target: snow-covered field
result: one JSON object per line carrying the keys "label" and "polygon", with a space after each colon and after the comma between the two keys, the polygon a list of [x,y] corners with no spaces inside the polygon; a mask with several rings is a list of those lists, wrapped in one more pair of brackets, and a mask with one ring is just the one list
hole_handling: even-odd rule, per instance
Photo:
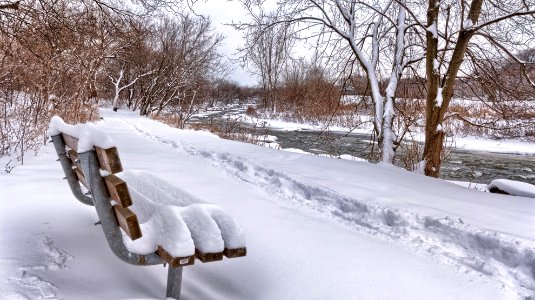
{"label": "snow-covered field", "polygon": [[[240,222],[245,234],[248,252],[246,257],[205,264],[199,263],[184,269],[183,299],[532,299],[535,294],[535,202],[533,198],[514,197],[480,192],[436,179],[428,178],[386,165],[335,159],[277,150],[220,139],[209,133],[179,130],[129,112],[114,112],[103,110],[104,120],[97,123],[97,128],[107,131],[117,144],[125,170],[148,172],[162,182],[187,191],[194,197],[220,206]],[[140,267],[127,265],[113,256],[99,227],[94,209],[77,202],[62,179],[63,175],[52,144],[8,174],[0,174],[0,299],[89,299],[164,298],[167,271],[160,266]]]}

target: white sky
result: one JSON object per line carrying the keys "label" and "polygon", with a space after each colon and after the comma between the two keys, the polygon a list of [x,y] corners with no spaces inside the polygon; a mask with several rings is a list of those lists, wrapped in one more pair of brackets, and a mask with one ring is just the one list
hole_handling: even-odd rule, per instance
{"label": "white sky", "polygon": [[[225,36],[225,40],[220,48],[221,52],[231,58],[236,58],[240,55],[236,54],[238,47],[243,46],[244,42],[240,33],[230,26],[224,24],[241,21],[245,21],[246,12],[237,1],[211,0],[209,1],[200,1],[196,3],[192,7],[195,13],[205,15],[210,17],[213,25],[217,31]],[[232,64],[235,69],[229,78],[243,85],[254,85],[258,82],[256,77],[249,72],[243,69],[240,63],[234,62]]]}

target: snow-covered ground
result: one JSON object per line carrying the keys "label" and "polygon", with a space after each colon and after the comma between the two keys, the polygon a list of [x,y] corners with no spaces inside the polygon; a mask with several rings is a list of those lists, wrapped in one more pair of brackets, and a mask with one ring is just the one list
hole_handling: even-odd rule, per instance
{"label": "snow-covered ground", "polygon": [[[535,200],[527,198],[484,193],[436,179],[424,177],[387,165],[335,159],[272,149],[220,139],[209,133],[179,130],[129,112],[114,112],[103,110],[104,120],[97,123],[96,127],[109,133],[117,145],[125,170],[149,172],[157,180],[185,190],[194,197],[220,206],[240,222],[245,234],[248,252],[246,257],[205,264],[199,263],[184,269],[183,299],[531,299],[535,292]],[[140,267],[127,265],[113,256],[99,227],[94,209],[77,202],[62,179],[63,173],[50,144],[9,174],[0,174],[0,299],[93,299],[164,298],[167,271],[160,266]]]}

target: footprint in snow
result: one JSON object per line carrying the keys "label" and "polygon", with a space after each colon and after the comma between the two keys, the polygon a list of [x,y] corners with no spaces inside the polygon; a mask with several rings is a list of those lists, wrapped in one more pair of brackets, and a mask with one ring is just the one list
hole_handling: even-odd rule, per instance
{"label": "footprint in snow", "polygon": [[42,251],[46,254],[46,265],[47,269],[54,270],[64,269],[67,268],[67,261],[75,258],[65,251],[55,246],[53,240],[46,236],[41,240],[40,246]]}
{"label": "footprint in snow", "polygon": [[47,236],[42,236],[39,241],[38,248],[44,255],[40,260],[40,264],[25,266],[19,268],[21,275],[17,277],[10,278],[9,281],[17,283],[20,287],[20,289],[16,294],[10,295],[10,299],[57,299],[56,295],[57,287],[52,283],[35,274],[29,273],[32,271],[45,271],[50,270],[55,271],[68,268],[67,263],[70,260],[75,258],[65,251],[57,247],[52,239]]}
{"label": "footprint in snow", "polygon": [[20,269],[27,270],[58,270],[67,268],[67,261],[75,258],[65,251],[57,247],[52,239],[47,236],[45,236],[40,239],[39,246],[41,252],[45,254],[44,258],[41,265],[30,266],[26,266]]}
{"label": "footprint in snow", "polygon": [[21,287],[25,291],[18,291],[16,295],[21,296],[17,299],[28,299],[28,297],[31,299],[57,299],[56,294],[57,287],[52,283],[47,281],[36,275],[28,273],[24,269],[20,277],[11,278],[11,281],[17,282]]}

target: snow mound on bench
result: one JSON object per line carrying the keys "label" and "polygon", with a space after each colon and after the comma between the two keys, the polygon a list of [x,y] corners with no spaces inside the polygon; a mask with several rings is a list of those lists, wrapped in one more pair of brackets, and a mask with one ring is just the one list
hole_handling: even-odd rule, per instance
{"label": "snow mound on bench", "polygon": [[53,116],[50,120],[48,134],[52,136],[64,133],[79,139],[77,153],[85,152],[93,149],[94,146],[106,149],[116,146],[116,145],[112,138],[103,131],[96,128],[95,124],[89,123],[72,125],[65,123],[61,117],[57,116]]}
{"label": "snow mound on bench", "polygon": [[59,134],[64,133],[78,138],[79,134],[80,130],[81,131],[84,124],[80,124],[72,125],[65,123],[64,121],[61,117],[57,116],[53,116],[50,121],[49,126],[48,132],[50,136],[58,135]]}
{"label": "snow mound on bench", "polygon": [[134,253],[144,255],[155,252],[159,244],[174,257],[183,257],[195,254],[195,248],[204,253],[220,253],[226,248],[233,249],[245,247],[245,240],[242,230],[236,221],[217,205],[206,203],[165,181],[147,172],[130,170],[122,172],[119,176],[127,182],[133,201],[131,209],[137,214],[143,236],[133,241],[126,235],[123,239],[128,250]]}
{"label": "snow mound on bench", "polygon": [[133,253],[144,255],[156,252],[158,245],[162,246],[168,252],[175,257],[184,257],[193,255],[195,251],[195,247],[189,231],[188,227],[182,219],[179,212],[172,207],[163,206],[157,207],[147,222],[140,225],[143,236],[138,239],[133,241],[127,236],[123,235],[123,240],[128,250]]}
{"label": "snow mound on bench", "polygon": [[493,186],[511,195],[518,196],[527,197],[531,197],[535,198],[535,186],[531,184],[512,180],[504,179],[494,179],[488,186],[489,191]]}

